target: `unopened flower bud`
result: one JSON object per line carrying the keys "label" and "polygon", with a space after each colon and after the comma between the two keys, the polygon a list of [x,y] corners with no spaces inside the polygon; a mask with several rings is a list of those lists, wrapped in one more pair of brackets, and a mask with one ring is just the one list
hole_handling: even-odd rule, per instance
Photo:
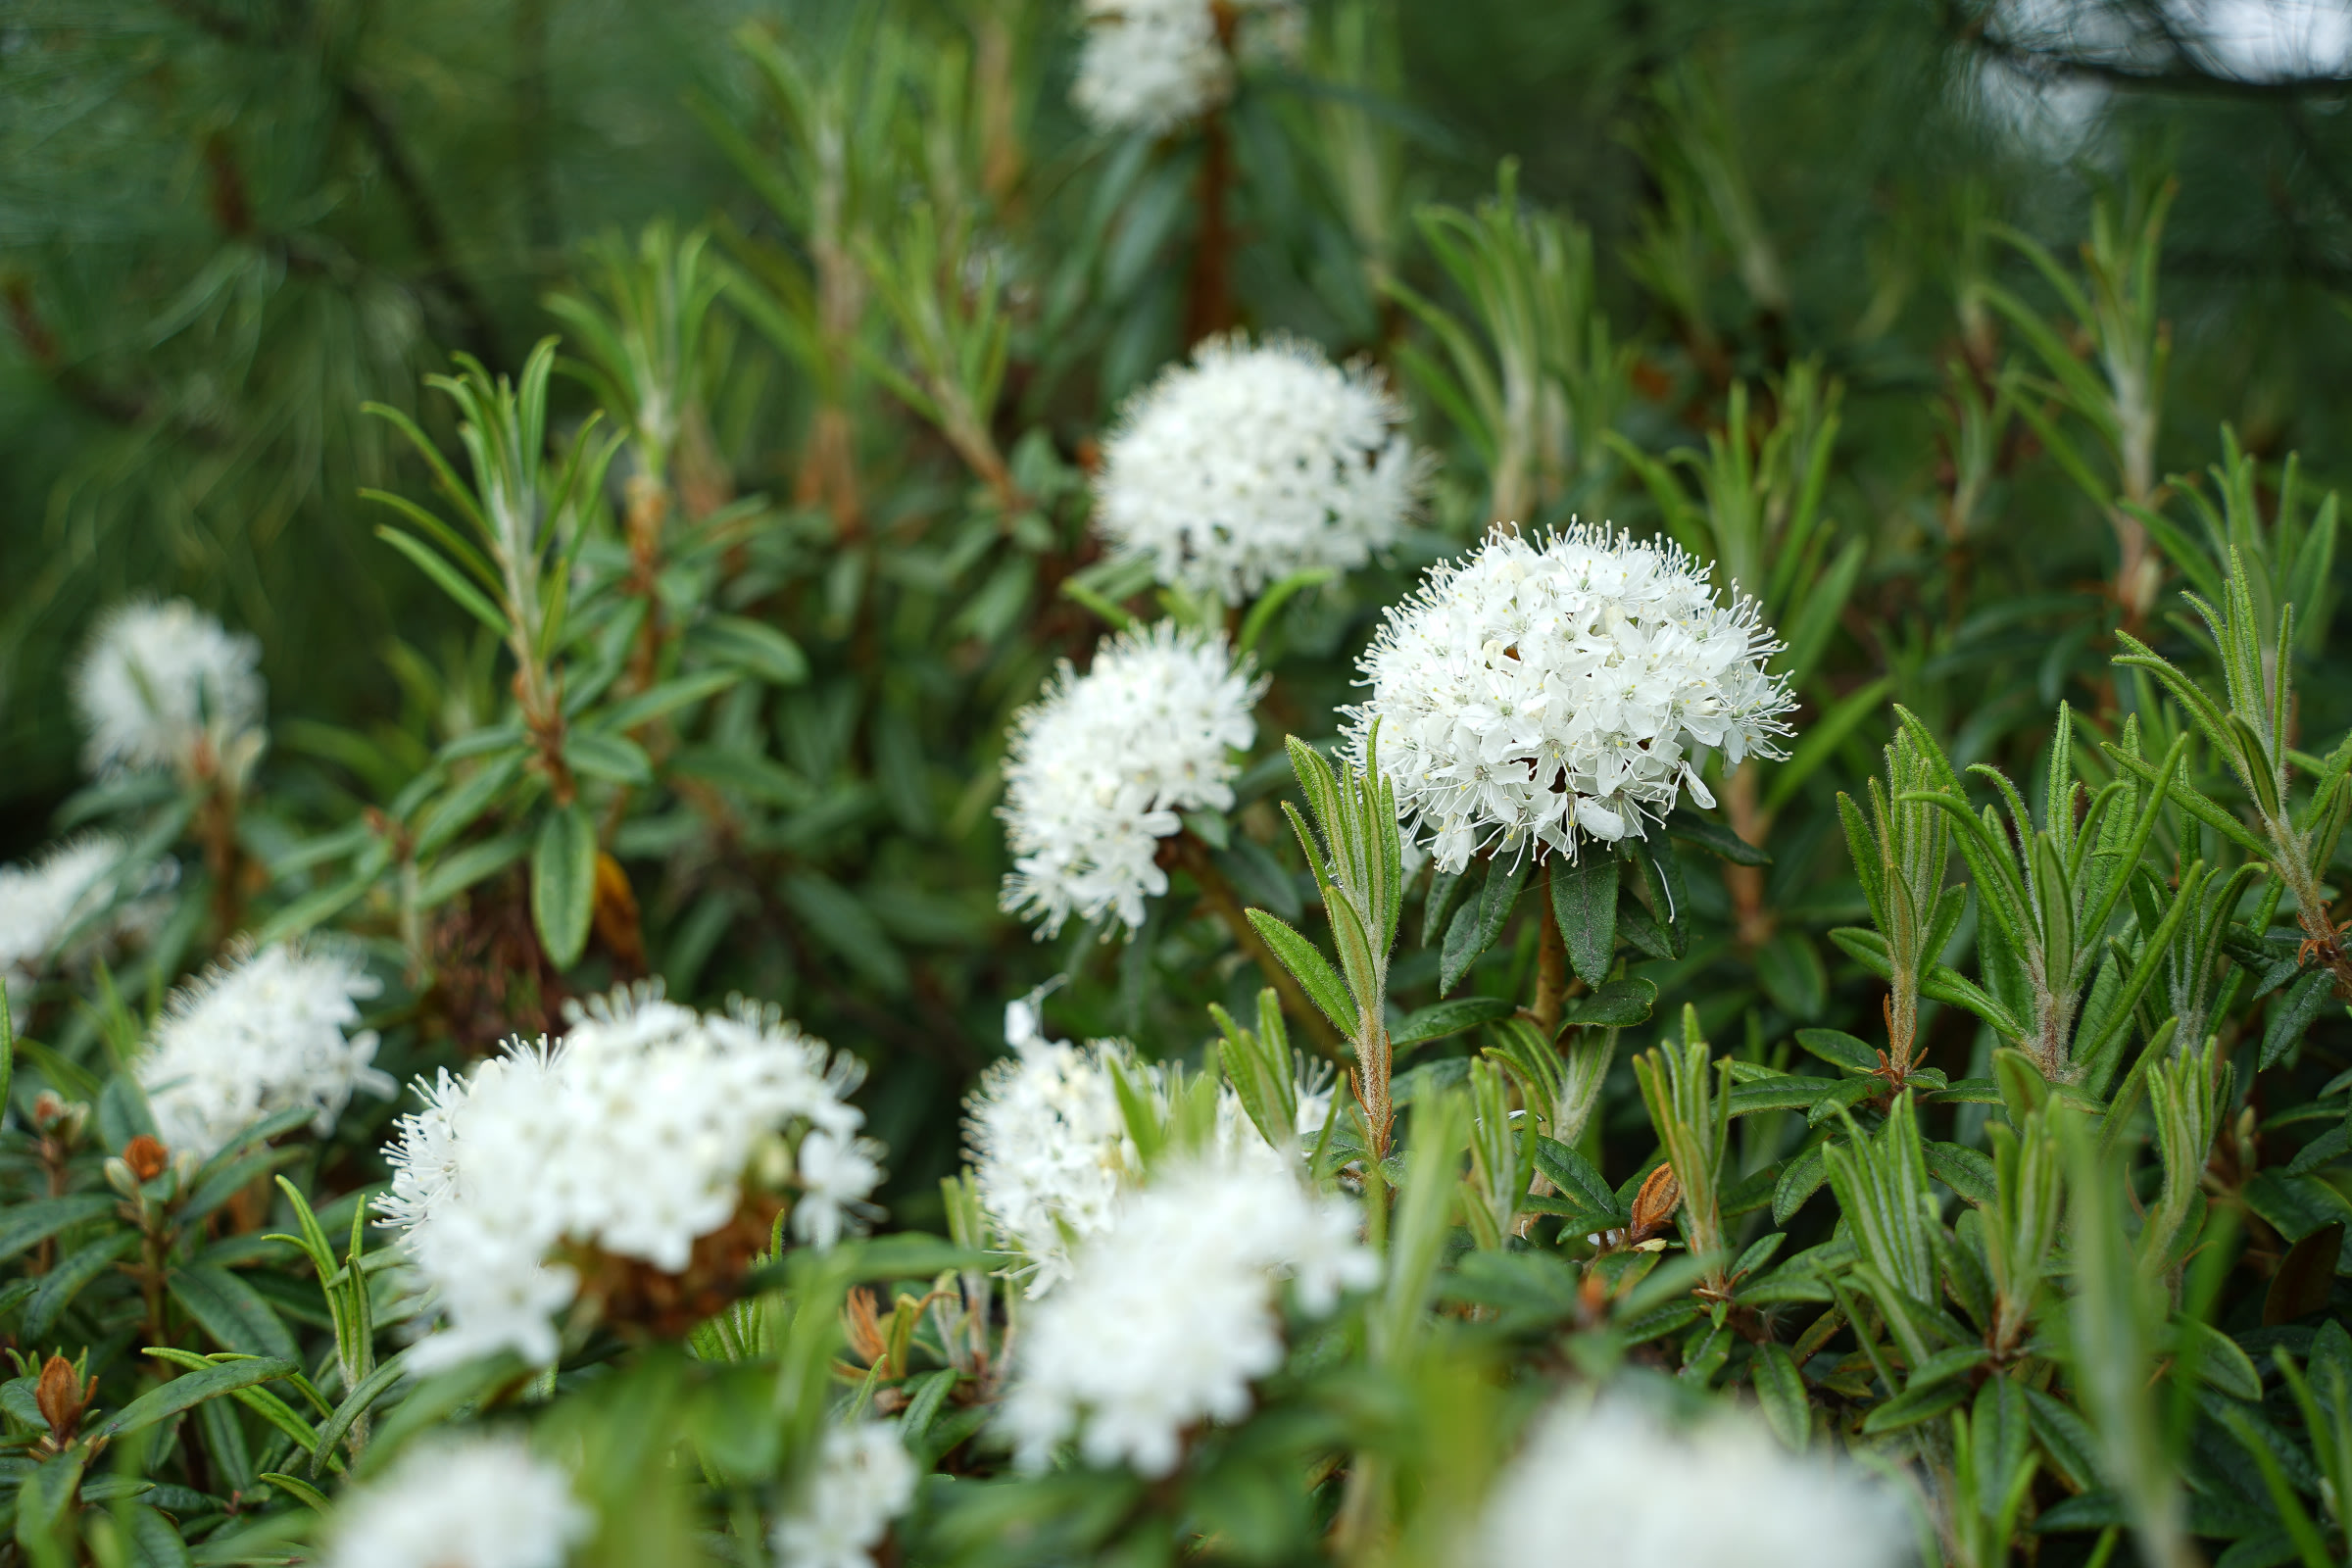
{"label": "unopened flower bud", "polygon": [[95,1392],[96,1380],[94,1375],[84,1384],[73,1364],[60,1355],[53,1354],[44,1365],[36,1383],[35,1403],[49,1426],[53,1444],[61,1448],[71,1443],[77,1432],[82,1415]]}
{"label": "unopened flower bud", "polygon": [[165,1147],[153,1136],[142,1134],[130,1140],[123,1150],[122,1157],[134,1177],[141,1183],[153,1180],[167,1168],[169,1156]]}

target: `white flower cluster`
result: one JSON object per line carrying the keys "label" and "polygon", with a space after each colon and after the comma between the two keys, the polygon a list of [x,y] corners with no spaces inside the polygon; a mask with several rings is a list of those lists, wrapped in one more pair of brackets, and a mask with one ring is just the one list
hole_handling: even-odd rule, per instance
{"label": "white flower cluster", "polygon": [[1405,412],[1374,368],[1333,366],[1317,346],[1283,337],[1254,346],[1236,336],[1209,340],[1131,399],[1105,447],[1096,484],[1099,526],[1118,556],[1150,558],[1158,578],[1203,597],[1237,605],[1283,577],[1316,566],[1351,570],[1394,542],[1418,497],[1428,466],[1399,430]]}
{"label": "white flower cluster", "polygon": [[[1233,52],[1253,60],[1295,57],[1302,40],[1303,19],[1295,0],[1082,0],[1081,15],[1087,31],[1072,92],[1073,103],[1091,123],[1105,131],[1138,130],[1156,135],[1173,130],[1223,105],[1232,95],[1235,81]],[[1219,9],[1233,20],[1236,35],[1229,41],[1219,36]]]}
{"label": "white flower cluster", "polygon": [[330,1131],[356,1090],[388,1099],[395,1091],[393,1079],[371,1065],[378,1042],[373,1031],[358,1030],[360,1001],[376,995],[380,985],[349,955],[301,949],[282,943],[233,956],[175,993],[135,1069],[166,1149],[207,1159],[266,1115],[300,1106],[314,1111],[313,1129],[322,1136]]}
{"label": "white flower cluster", "polygon": [[[694,1243],[737,1214],[745,1172],[759,1159],[764,1175],[799,1186],[792,1225],[802,1239],[829,1247],[880,1179],[879,1146],[857,1136],[863,1114],[845,1101],[861,1068],[768,1010],[739,1003],[728,1014],[699,1014],[646,986],[593,1001],[558,1044],[514,1042],[461,1081],[444,1071],[423,1093],[427,1108],[400,1121],[391,1191],[378,1207],[405,1235],[408,1255],[449,1321],[410,1352],[419,1372],[510,1347],[537,1364],[552,1362],[561,1348],[554,1317],[576,1298],[578,1274],[553,1254],[568,1243],[677,1274],[688,1266]],[[781,1136],[805,1127],[795,1152]]]}
{"label": "white flower cluster", "polygon": [[[1157,1105],[1167,1085],[1160,1066],[1139,1060],[1124,1040],[1093,1041],[1082,1047],[1046,1038],[1040,1026],[1037,993],[1006,1007],[1005,1038],[1015,1054],[991,1064],[966,1102],[965,1136],[980,1202],[996,1233],[1021,1259],[1011,1272],[1028,1276],[1027,1296],[1042,1298],[1072,1273],[1072,1250],[1108,1228],[1123,1191],[1141,1179],[1141,1165],[1112,1079],[1115,1070]],[[1220,1154],[1281,1168],[1229,1086],[1221,1093],[1215,1139]],[[1309,1072],[1300,1086],[1298,1120],[1303,1152],[1322,1131],[1334,1089],[1326,1069]]]}
{"label": "white flower cluster", "polygon": [[1222,637],[1162,621],[1104,640],[1083,677],[1063,662],[1045,695],[1014,718],[1004,765],[1008,798],[1001,809],[1014,860],[1000,901],[1005,910],[1040,919],[1040,939],[1055,934],[1073,911],[1089,921],[1113,911],[1130,928],[1143,924],[1146,898],[1166,892],[1167,874],[1155,861],[1158,840],[1180,830],[1182,810],[1232,806],[1230,748],[1248,748],[1256,733],[1251,710],[1264,686],[1246,658],[1236,662]]}
{"label": "white flower cluster", "polygon": [[73,694],[88,733],[84,759],[92,770],[164,766],[194,770],[207,761],[225,768],[246,765],[259,751],[267,691],[258,669],[260,644],[250,636],[231,633],[185,600],[122,605],[103,618],[73,678]]}
{"label": "white flower cluster", "polygon": [[1719,1416],[1690,1433],[1677,1433],[1622,1395],[1583,1410],[1563,1404],[1541,1417],[1534,1437],[1506,1472],[1488,1501],[1481,1562],[1501,1568],[1571,1562],[1607,1564],[1614,1568],[1893,1568],[1912,1560],[1902,1505],[1890,1493],[1828,1462],[1791,1454],[1745,1417]]}
{"label": "white flower cluster", "polygon": [[[176,869],[167,862],[152,869],[136,888],[126,887],[118,870],[126,849],[122,840],[106,835],[88,835],[58,845],[35,862],[0,867],[0,980],[14,994],[39,976],[53,962],[107,949],[122,939],[145,936],[161,907],[143,895],[170,881]],[[111,904],[116,906],[67,952],[60,947],[70,933]]]}
{"label": "white flower cluster", "polygon": [[1113,1065],[1134,1075],[1147,1071],[1123,1042],[1102,1041],[1079,1047],[1043,1038],[1022,1003],[1007,1008],[1007,1040],[1016,1054],[990,1065],[966,1102],[966,1138],[981,1204],[1000,1237],[1022,1255],[1031,1298],[1044,1296],[1071,1273],[1071,1248],[1105,1229],[1122,1187],[1138,1173],[1138,1161],[1113,1086]]}
{"label": "white flower cluster", "polygon": [[1465,562],[1436,565],[1414,597],[1393,610],[1360,662],[1370,700],[1348,710],[1349,747],[1360,765],[1377,720],[1379,764],[1395,785],[1409,835],[1425,836],[1442,870],[1458,871],[1482,848],[1516,857],[1536,844],[1572,856],[1583,836],[1608,841],[1645,834],[1645,817],[1663,817],[1684,788],[1703,807],[1714,804],[1698,773],[1711,748],[1735,765],[1750,754],[1776,758],[1795,700],[1764,666],[1781,646],[1759,622],[1754,600],[1720,604],[1701,565],[1677,547],[1581,525],[1538,543],[1498,532]]}
{"label": "white flower cluster", "polygon": [[475,1436],[427,1444],[401,1455],[389,1473],[353,1493],[338,1509],[326,1562],[329,1568],[561,1568],[571,1546],[585,1538],[593,1523],[563,1469],[533,1455],[518,1438]]}
{"label": "white flower cluster", "polygon": [[780,1568],[870,1568],[873,1551],[911,1500],[918,1477],[914,1462],[904,1446],[897,1423],[867,1421],[827,1431],[814,1473],[807,1479],[795,1507],[779,1523],[772,1539]]}
{"label": "white flower cluster", "polygon": [[1368,1287],[1378,1276],[1377,1258],[1357,1242],[1358,1216],[1345,1200],[1315,1197],[1270,1160],[1210,1158],[1174,1167],[1123,1199],[1109,1227],[1079,1250],[1073,1276],[1035,1308],[1016,1349],[1002,1417],[1025,1467],[1043,1468],[1059,1443],[1075,1434],[1085,1459],[1100,1466],[1125,1462],[1145,1476],[1166,1475],[1180,1459],[1182,1432],[1203,1420],[1236,1421],[1251,1408],[1250,1383],[1278,1369],[1285,1350],[1277,1295],[1287,1279],[1302,1311],[1328,1314],[1343,1289]]}

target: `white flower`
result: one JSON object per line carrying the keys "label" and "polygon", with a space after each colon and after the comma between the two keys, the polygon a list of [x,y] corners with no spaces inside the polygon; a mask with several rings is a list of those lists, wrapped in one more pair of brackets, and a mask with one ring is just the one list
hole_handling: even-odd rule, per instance
{"label": "white flower", "polygon": [[[1226,103],[1234,89],[1233,58],[1219,36],[1218,8],[1211,0],[1082,0],[1081,15],[1087,33],[1072,91],[1073,103],[1095,127],[1108,131],[1135,129],[1162,135]],[[1236,49],[1248,59],[1286,58],[1297,55],[1302,36],[1302,19],[1294,0],[1227,0],[1224,10],[1237,21]]]}
{"label": "white flower", "polygon": [[1892,1568],[1912,1560],[1903,1508],[1893,1495],[1850,1471],[1786,1451],[1748,1418],[1722,1414],[1690,1433],[1671,1432],[1651,1412],[1616,1395],[1588,1409],[1563,1403],[1541,1417],[1534,1436],[1498,1483],[1487,1505],[1481,1562],[1495,1568],[1542,1568],[1548,1564],[1602,1564],[1618,1568]]}
{"label": "white flower", "polygon": [[1043,1297],[1069,1274],[1071,1247],[1104,1229],[1122,1187],[1140,1168],[1111,1079],[1114,1065],[1135,1080],[1156,1082],[1123,1042],[1103,1041],[1080,1048],[1038,1035],[1032,1004],[1016,1004],[1007,1008],[1007,1035],[1016,1054],[990,1065],[966,1102],[965,1134],[981,1204],[1000,1237],[1022,1255],[1031,1298]]}
{"label": "white flower", "polygon": [[[162,901],[148,896],[171,884],[177,867],[168,860],[150,868],[135,887],[127,885],[119,868],[126,848],[121,840],[105,835],[87,835],[57,846],[35,862],[0,867],[0,981],[7,984],[13,998],[55,961],[69,961],[112,949],[121,940],[146,938],[164,908]],[[65,940],[103,909],[107,913],[66,949]]]}
{"label": "white flower", "polygon": [[[405,1235],[409,1258],[449,1323],[410,1352],[420,1371],[508,1348],[540,1364],[555,1359],[561,1347],[555,1317],[576,1298],[578,1276],[554,1255],[566,1245],[641,1261],[673,1275],[687,1268],[695,1242],[737,1215],[746,1169],[771,1150],[804,1186],[795,1224],[802,1236],[828,1246],[879,1179],[878,1146],[856,1136],[863,1114],[845,1101],[861,1069],[768,1010],[739,1003],[729,1014],[703,1014],[664,1000],[654,985],[592,1001],[559,1044],[514,1042],[461,1082],[444,1071],[423,1093],[425,1109],[401,1120],[390,1193],[378,1207]],[[792,1130],[802,1133],[797,1160],[777,1141]]]}
{"label": "white flower", "polygon": [[912,1498],[917,1477],[915,1465],[904,1446],[897,1424],[870,1421],[827,1431],[815,1471],[802,1487],[795,1508],[777,1524],[773,1544],[781,1568],[870,1568],[872,1552]]}
{"label": "white flower", "polygon": [[1230,748],[1248,748],[1256,732],[1251,710],[1263,688],[1246,658],[1236,662],[1221,636],[1162,622],[1105,639],[1083,677],[1064,662],[1043,697],[1014,716],[1006,759],[1007,799],[1002,809],[1014,861],[1000,900],[1004,910],[1040,918],[1040,939],[1056,933],[1072,912],[1090,921],[1113,911],[1130,929],[1143,924],[1146,898],[1166,892],[1167,874],[1155,861],[1157,841],[1180,830],[1182,810],[1232,806]]}
{"label": "white flower", "polygon": [[183,599],[162,603],[135,603],[120,607],[103,618],[73,679],[73,694],[88,734],[84,757],[89,768],[171,766],[192,771],[208,753],[214,765],[240,765],[258,752],[267,690],[258,670],[260,644],[249,635],[233,634]]}
{"label": "white flower", "polygon": [[321,1136],[330,1131],[356,1090],[389,1099],[394,1081],[371,1065],[378,1041],[373,1031],[358,1030],[360,1001],[374,996],[380,987],[352,956],[332,952],[307,951],[283,943],[234,956],[175,993],[135,1069],[153,1111],[158,1136],[169,1150],[208,1159],[257,1120],[295,1106],[313,1110],[313,1129]]}
{"label": "white flower", "polygon": [[1073,1277],[1034,1309],[1014,1351],[1012,1383],[1001,1414],[1025,1467],[1043,1468],[1058,1443],[1075,1434],[1083,1456],[1097,1466],[1125,1462],[1146,1476],[1166,1475],[1178,1461],[1183,1431],[1204,1420],[1239,1421],[1251,1407],[1250,1384],[1279,1368],[1285,1349],[1277,1296],[1287,1278],[1301,1309],[1317,1316],[1333,1309],[1341,1289],[1369,1287],[1378,1277],[1377,1259],[1358,1243],[1355,1210],[1343,1200],[1316,1197],[1269,1161],[1209,1159],[1177,1166],[1124,1199],[1109,1228],[1079,1250]]}
{"label": "white flower", "polygon": [[1283,337],[1253,347],[1237,337],[1210,339],[1130,400],[1106,445],[1096,483],[1098,525],[1118,556],[1150,558],[1158,578],[1205,598],[1238,605],[1276,580],[1314,566],[1352,570],[1395,541],[1419,493],[1428,466],[1399,430],[1405,412],[1371,366],[1335,367],[1313,344]]}
{"label": "white flower", "polygon": [[1701,807],[1714,804],[1699,775],[1708,751],[1719,749],[1734,766],[1750,754],[1777,758],[1794,700],[1764,665],[1781,647],[1759,621],[1753,599],[1720,604],[1701,565],[1677,547],[1581,525],[1538,543],[1498,532],[1464,562],[1436,565],[1414,597],[1392,610],[1359,664],[1371,697],[1348,711],[1350,750],[1360,765],[1377,719],[1379,765],[1394,782],[1408,836],[1425,836],[1441,869],[1458,872],[1483,848],[1515,857],[1536,843],[1572,857],[1584,836],[1608,841],[1646,834],[1645,818],[1662,818],[1685,788]]}
{"label": "white flower", "polygon": [[436,1440],[401,1455],[389,1473],[356,1491],[337,1509],[327,1568],[561,1568],[570,1547],[588,1536],[593,1518],[574,1496],[569,1477],[562,1468],[534,1456],[516,1437],[471,1437]]}

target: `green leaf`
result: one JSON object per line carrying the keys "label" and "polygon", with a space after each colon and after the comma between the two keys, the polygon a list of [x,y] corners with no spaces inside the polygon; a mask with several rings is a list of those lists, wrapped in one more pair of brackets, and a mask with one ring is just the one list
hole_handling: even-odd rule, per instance
{"label": "green leaf", "polygon": [[1498,859],[1489,862],[1487,877],[1477,897],[1461,906],[1447,927],[1442,957],[1440,995],[1450,992],[1477,959],[1496,941],[1509,918],[1530,868],[1530,858],[1523,855],[1511,865]]}
{"label": "green leaf", "polygon": [[318,1444],[312,1457],[311,1472],[316,1477],[327,1457],[343,1441],[363,1414],[406,1375],[405,1354],[403,1350],[394,1354],[376,1365],[344,1399],[318,1429]]}
{"label": "green leaf", "polygon": [[576,772],[585,776],[633,787],[649,786],[654,780],[653,763],[643,748],[622,734],[574,730],[566,738],[562,752],[567,764]]}
{"label": "green leaf", "polygon": [[518,829],[494,838],[467,845],[440,858],[419,880],[416,902],[419,909],[429,909],[504,869],[529,853],[532,842],[530,834]]}
{"label": "green leaf", "polygon": [[258,1479],[278,1488],[322,1515],[332,1513],[332,1504],[317,1488],[302,1479],[280,1472],[259,1472]]}
{"label": "green leaf", "polygon": [[1790,1160],[1776,1182],[1773,1200],[1773,1216],[1776,1224],[1785,1224],[1828,1179],[1829,1172],[1823,1145],[1816,1145]]}
{"label": "green leaf", "polygon": [[1591,995],[1570,1001],[1563,1006],[1562,1027],[1627,1027],[1649,1021],[1659,993],[1656,984],[1645,978],[1624,978],[1608,982]]}
{"label": "green leaf", "polygon": [[1966,1382],[1945,1381],[1923,1390],[1908,1390],[1873,1409],[1864,1422],[1864,1433],[1877,1434],[1901,1430],[1942,1415],[1968,1398],[1970,1391]]}
{"label": "green leaf", "polygon": [[688,634],[688,647],[699,655],[741,668],[770,683],[785,686],[799,685],[808,679],[809,667],[806,655],[795,641],[780,629],[748,617],[720,613],[697,622]]}
{"label": "green leaf", "polygon": [[1928,1141],[1924,1144],[1925,1160],[1930,1175],[1972,1203],[1989,1206],[1994,1200],[1994,1173],[1991,1160],[1981,1152],[1954,1143]]}
{"label": "green leaf", "polygon": [[1776,1437],[1788,1448],[1800,1451],[1806,1447],[1811,1432],[1810,1408],[1803,1380],[1787,1348],[1769,1342],[1759,1347],[1751,1363],[1751,1380],[1763,1414]]}
{"label": "green leaf", "polygon": [[578,961],[589,934],[594,901],[598,846],[594,821],[585,806],[578,802],[551,809],[543,819],[531,856],[531,906],[534,924],[551,961],[561,970]]}
{"label": "green leaf", "polygon": [[1735,1118],[1759,1111],[1801,1108],[1808,1109],[1819,1100],[1838,1088],[1839,1080],[1795,1076],[1781,1076],[1735,1086],[1730,1092],[1728,1115]]}
{"label": "green leaf", "polygon": [[1575,1148],[1544,1136],[1538,1136],[1534,1157],[1537,1167],[1561,1193],[1613,1225],[1621,1225],[1631,1217],[1627,1209],[1597,1170]]}
{"label": "green leaf", "polygon": [[1796,1032],[1797,1043],[1808,1053],[1833,1065],[1853,1073],[1875,1073],[1882,1063],[1879,1052],[1854,1036],[1840,1031],[1823,1028],[1803,1028]]}
{"label": "green leaf", "polygon": [[191,1373],[148,1392],[91,1429],[94,1437],[115,1438],[152,1426],[207,1400],[299,1372],[293,1360],[273,1357],[241,1357],[217,1362],[205,1370]]}
{"label": "green leaf", "polygon": [[1787,760],[1776,765],[1769,776],[1764,804],[1767,810],[1777,811],[1793,798],[1808,777],[1833,757],[1848,735],[1864,721],[1884,711],[1886,695],[1891,688],[1891,680],[1883,677],[1860,688],[1835,704],[1820,716],[1805,726],[1803,734]]}
{"label": "green leaf", "polygon": [[96,1240],[57,1262],[48,1274],[39,1277],[38,1286],[24,1305],[17,1338],[25,1345],[41,1342],[77,1294],[138,1246],[141,1238],[136,1231],[123,1231]]}
{"label": "green leaf", "polygon": [[2332,974],[2325,969],[2316,969],[2299,977],[2288,989],[2281,1002],[2274,1006],[2264,1036],[2258,1070],[2268,1070],[2286,1055],[2332,1000]]}
{"label": "green leaf", "polygon": [[1339,976],[1317,950],[1297,930],[1265,910],[1250,908],[1246,911],[1248,919],[1275,956],[1293,975],[1309,998],[1342,1033],[1351,1037],[1358,1021],[1354,1007]]}
{"label": "green leaf", "polygon": [[375,528],[377,536],[387,542],[427,574],[452,599],[504,640],[514,631],[506,614],[442,556],[416,538],[386,524]]}
{"label": "green leaf", "polygon": [[1589,986],[1600,986],[1614,961],[1619,885],[1618,862],[1612,855],[1589,852],[1572,864],[1553,860],[1548,879],[1553,913],[1575,975]]}
{"label": "green leaf", "polygon": [[290,1359],[298,1353],[292,1338],[266,1300],[246,1282],[225,1269],[207,1265],[193,1265],[172,1271],[168,1282],[172,1296],[224,1350]]}
{"label": "green leaf", "polygon": [[831,879],[811,870],[788,876],[783,889],[786,899],[807,923],[812,935],[849,961],[878,987],[893,995],[905,994],[911,982],[905,958],[862,901]]}
{"label": "green leaf", "polygon": [[1742,840],[1727,826],[1710,820],[1686,808],[1678,808],[1667,816],[1664,826],[1671,836],[1703,849],[1732,863],[1750,866],[1765,866],[1773,863],[1771,856],[1763,850]]}
{"label": "green leaf", "polygon": [[737,685],[742,677],[733,669],[705,670],[665,681],[612,706],[596,715],[596,725],[601,730],[616,732],[628,730],[679,708],[698,702]]}
{"label": "green leaf", "polygon": [[12,1257],[76,1224],[113,1211],[119,1201],[109,1194],[87,1194],[40,1200],[0,1209],[0,1260]]}
{"label": "green leaf", "polygon": [[1391,1032],[1392,1047],[1400,1052],[1416,1046],[1456,1035],[1482,1024],[1510,1016],[1517,1010],[1510,1001],[1491,997],[1475,996],[1442,1002],[1419,1009],[1401,1019]]}

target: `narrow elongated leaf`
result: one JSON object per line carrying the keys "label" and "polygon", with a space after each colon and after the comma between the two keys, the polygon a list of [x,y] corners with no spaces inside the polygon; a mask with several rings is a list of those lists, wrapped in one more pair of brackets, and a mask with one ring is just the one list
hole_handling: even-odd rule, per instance
{"label": "narrow elongated leaf", "polygon": [[1687,808],[1678,808],[1667,816],[1665,830],[1676,839],[1692,844],[1732,863],[1750,866],[1773,864],[1771,856],[1763,850],[1742,840],[1728,826],[1711,821]]}
{"label": "narrow elongated leaf", "polygon": [[1596,1169],[1575,1149],[1550,1138],[1538,1136],[1535,1152],[1536,1167],[1563,1194],[1571,1197],[1595,1213],[1609,1217],[1613,1223],[1623,1224],[1631,1215]]}
{"label": "narrow elongated leaf", "polygon": [[1248,919],[1275,956],[1297,980],[1311,1002],[1345,1034],[1351,1034],[1356,1026],[1355,1010],[1339,976],[1308,940],[1295,929],[1265,910],[1252,908],[1246,911]]}
{"label": "narrow elongated leaf", "polygon": [[1515,865],[1493,860],[1480,892],[1457,910],[1447,928],[1442,959],[1440,994],[1449,993],[1476,960],[1496,941],[1509,918],[1528,872],[1529,859],[1523,856]]}
{"label": "narrow elongated leaf", "polygon": [[1841,1031],[1823,1028],[1803,1028],[1796,1032],[1797,1043],[1808,1053],[1833,1065],[1853,1073],[1874,1073],[1881,1064],[1880,1053],[1865,1042]]}
{"label": "narrow elongated leaf", "polygon": [[2290,986],[2281,1002],[2274,1007],[2264,1036],[2259,1068],[2265,1071],[2284,1057],[2332,1000],[2332,974],[2325,969],[2316,969],[2301,976]]}
{"label": "narrow elongated leaf", "polygon": [[37,1200],[8,1207],[0,1216],[0,1260],[10,1258],[72,1226],[114,1210],[118,1200],[110,1195],[84,1194]]}
{"label": "narrow elongated leaf", "polygon": [[806,655],[792,638],[776,627],[741,615],[714,615],[696,623],[688,637],[688,647],[698,654],[739,667],[775,685],[799,685],[808,679],[809,668]]}
{"label": "narrow elongated leaf", "polygon": [[1627,1027],[1649,1021],[1658,996],[1656,984],[1645,978],[1625,978],[1608,982],[1589,996],[1572,1000],[1563,1006],[1561,1027]]}
{"label": "narrow elongated leaf", "polygon": [[290,1359],[297,1353],[292,1338],[269,1304],[251,1286],[228,1270],[207,1265],[194,1265],[172,1271],[168,1283],[172,1296],[223,1349]]}
{"label": "narrow elongated leaf", "polygon": [[531,856],[531,907],[535,926],[551,961],[560,969],[575,964],[585,947],[593,911],[597,843],[595,823],[584,805],[576,802],[549,811],[543,820]]}
{"label": "narrow elongated leaf", "polygon": [[1398,1051],[1456,1035],[1476,1026],[1511,1016],[1516,1006],[1508,1000],[1479,996],[1472,996],[1435,1004],[1404,1016],[1391,1032],[1392,1046]]}
{"label": "narrow elongated leaf", "polygon": [[208,1400],[298,1372],[293,1360],[273,1357],[245,1357],[217,1362],[205,1370],[190,1373],[151,1391],[94,1426],[92,1436],[114,1438],[151,1426]]}
{"label": "narrow elongated leaf", "polygon": [[42,1276],[23,1311],[18,1337],[28,1344],[41,1342],[78,1293],[137,1247],[141,1238],[136,1231],[124,1231],[96,1240],[59,1261],[46,1276]]}

